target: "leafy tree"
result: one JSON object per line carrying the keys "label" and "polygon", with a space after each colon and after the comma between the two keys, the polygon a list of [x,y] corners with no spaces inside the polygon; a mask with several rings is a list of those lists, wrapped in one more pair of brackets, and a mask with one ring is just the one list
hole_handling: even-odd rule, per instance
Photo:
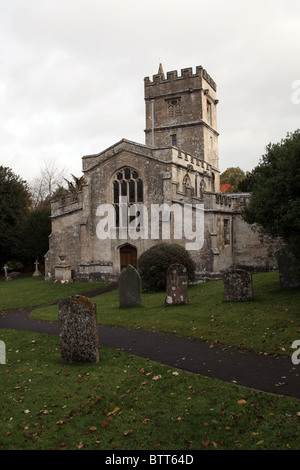
{"label": "leafy tree", "polygon": [[289,248],[300,262],[300,246],[299,242],[300,224],[300,130],[297,130],[293,133],[289,133],[286,138],[275,144],[269,144],[266,149],[266,153],[261,159],[259,165],[252,171],[252,193],[249,204],[244,210],[242,215],[245,221],[251,224],[255,223],[260,226],[262,232],[275,237],[279,237]]}
{"label": "leafy tree", "polygon": [[241,180],[238,184],[237,189],[240,192],[252,192],[254,181],[254,171],[250,172],[249,171],[245,173],[245,178]]}
{"label": "leafy tree", "polygon": [[226,184],[230,185],[230,190],[227,192],[236,192],[238,189],[239,183],[245,179],[245,174],[243,170],[242,170],[238,167],[231,167],[227,169],[220,175],[220,181],[221,185]]}
{"label": "leafy tree", "polygon": [[50,207],[41,207],[36,209],[29,211],[24,218],[19,233],[17,244],[17,255],[24,265],[33,265],[36,260],[43,263],[44,256],[49,248],[49,236],[51,232]]}
{"label": "leafy tree", "polygon": [[138,260],[138,268],[142,281],[144,289],[148,291],[158,291],[166,289],[166,281],[167,271],[170,265],[175,264],[181,264],[185,266],[187,270],[189,280],[193,280],[195,273],[195,265],[188,251],[183,247],[176,244],[160,243],[150,248],[143,253],[141,255]]}
{"label": "leafy tree", "polygon": [[17,241],[21,225],[24,218],[28,212],[30,204],[30,196],[28,187],[26,182],[16,175],[13,172],[10,168],[1,165],[0,168],[0,249],[0,256],[1,268],[5,262],[11,258],[16,256],[17,252]]}

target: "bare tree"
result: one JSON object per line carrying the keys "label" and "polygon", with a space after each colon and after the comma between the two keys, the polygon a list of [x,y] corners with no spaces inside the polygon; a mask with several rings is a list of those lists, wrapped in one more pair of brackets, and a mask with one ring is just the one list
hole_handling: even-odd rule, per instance
{"label": "bare tree", "polygon": [[39,176],[35,177],[30,184],[29,184],[33,201],[33,207],[36,207],[48,198],[51,197],[58,187],[63,186],[65,182],[65,175],[67,171],[65,168],[60,167],[55,158],[48,161],[45,160]]}

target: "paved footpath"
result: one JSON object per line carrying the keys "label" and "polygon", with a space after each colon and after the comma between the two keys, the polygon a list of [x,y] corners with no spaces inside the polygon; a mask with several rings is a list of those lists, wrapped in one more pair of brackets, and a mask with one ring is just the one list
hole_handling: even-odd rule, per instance
{"label": "paved footpath", "polygon": [[[240,351],[217,344],[212,347],[211,343],[198,340],[193,340],[175,335],[136,329],[99,325],[99,344],[105,346],[123,350],[139,356],[200,375],[214,378],[263,391],[293,397],[300,398],[300,365],[293,365],[291,358],[286,358],[261,355],[253,353]],[[44,322],[28,318],[31,309],[8,312],[4,315],[0,315],[0,329],[12,329],[23,330],[52,335],[59,335],[58,322]]]}

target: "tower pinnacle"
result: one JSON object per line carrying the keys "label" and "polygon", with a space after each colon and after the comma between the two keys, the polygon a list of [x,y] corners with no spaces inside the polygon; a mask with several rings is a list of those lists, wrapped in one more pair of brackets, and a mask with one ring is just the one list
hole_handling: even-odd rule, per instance
{"label": "tower pinnacle", "polygon": [[165,76],[162,64],[160,62],[159,66],[158,73],[161,77],[163,79],[165,79]]}

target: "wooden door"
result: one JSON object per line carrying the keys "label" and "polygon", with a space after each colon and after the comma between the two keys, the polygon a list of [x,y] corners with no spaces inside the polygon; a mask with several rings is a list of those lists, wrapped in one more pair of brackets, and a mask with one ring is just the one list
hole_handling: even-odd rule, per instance
{"label": "wooden door", "polygon": [[129,264],[137,268],[137,252],[136,248],[130,245],[124,245],[124,246],[120,248],[120,269],[122,270],[123,268],[128,266]]}

